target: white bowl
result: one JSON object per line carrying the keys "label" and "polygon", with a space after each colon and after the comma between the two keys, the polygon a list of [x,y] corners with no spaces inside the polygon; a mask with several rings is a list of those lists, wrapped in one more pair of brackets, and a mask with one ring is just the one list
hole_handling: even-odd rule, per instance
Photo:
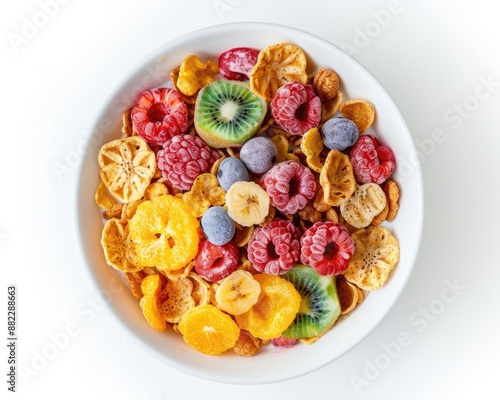
{"label": "white bowl", "polygon": [[[282,381],[309,373],[334,361],[358,344],[376,327],[387,314],[404,288],[414,264],[419,245],[423,218],[423,193],[420,169],[412,163],[416,152],[410,133],[395,103],[376,78],[352,57],[329,42],[308,33],[287,27],[262,23],[238,23],[219,25],[196,31],[171,41],[145,57],[126,74],[121,85],[110,96],[92,128],[93,135],[82,162],[77,189],[76,217],[82,252],[86,265],[97,288],[109,301],[109,306],[122,325],[143,348],[170,366],[198,377],[220,382],[238,384],[256,384]],[[133,105],[138,94],[144,90],[164,85],[169,81],[169,74],[187,54],[197,54],[203,59],[216,59],[220,53],[230,48],[243,46],[261,49],[277,42],[291,42],[302,48],[308,56],[308,73],[319,67],[333,68],[340,77],[345,98],[362,98],[374,103],[377,114],[373,129],[382,143],[391,146],[399,164],[394,176],[401,189],[400,210],[396,219],[388,226],[400,242],[401,258],[385,286],[367,296],[364,302],[316,343],[310,346],[301,344],[283,351],[268,345],[255,357],[240,357],[229,351],[223,356],[208,356],[197,352],[186,345],[180,335],[170,331],[159,333],[150,328],[143,317],[137,300],[133,297],[122,276],[106,264],[100,242],[103,225],[100,211],[94,202],[94,193],[99,181],[97,154],[103,143],[121,136],[121,113]]]}

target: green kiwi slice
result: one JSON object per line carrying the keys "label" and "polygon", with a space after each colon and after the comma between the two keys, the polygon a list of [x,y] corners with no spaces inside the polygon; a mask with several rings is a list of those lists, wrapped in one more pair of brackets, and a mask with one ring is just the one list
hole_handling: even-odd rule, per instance
{"label": "green kiwi slice", "polygon": [[334,276],[322,276],[312,268],[305,265],[300,264],[295,266],[289,271],[282,275],[282,277],[292,283],[302,298],[299,311],[292,323],[283,334],[284,337],[297,339],[308,338],[321,335],[330,329],[340,315],[340,304],[336,288]]}
{"label": "green kiwi slice", "polygon": [[199,93],[196,100],[194,122],[197,133],[208,145],[218,148],[223,147],[238,147],[254,136],[260,127],[267,111],[267,102],[250,89],[248,85],[241,82],[220,79],[205,86]]}

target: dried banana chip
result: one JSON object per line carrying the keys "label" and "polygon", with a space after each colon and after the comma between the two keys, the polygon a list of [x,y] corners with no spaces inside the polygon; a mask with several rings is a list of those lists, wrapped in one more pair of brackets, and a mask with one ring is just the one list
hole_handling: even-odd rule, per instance
{"label": "dried banana chip", "polygon": [[371,224],[373,219],[384,210],[387,202],[385,194],[381,187],[377,184],[373,183],[368,183],[358,187],[346,202],[340,205],[340,212],[347,223],[356,228],[364,228]]}
{"label": "dried banana chip", "polygon": [[149,185],[156,169],[156,164],[155,155],[146,142],[137,136],[133,136],[122,139],[114,140],[103,145],[98,154],[98,158],[100,174],[102,181],[113,196],[123,202],[128,203],[142,198],[146,189]]}
{"label": "dried banana chip", "polygon": [[355,231],[352,235],[355,245],[355,250],[349,261],[349,266],[347,270],[343,272],[345,278],[360,288],[369,291],[376,290],[383,286],[387,280],[390,272],[396,265],[399,260],[400,253],[399,242],[385,226],[371,226],[366,228]]}

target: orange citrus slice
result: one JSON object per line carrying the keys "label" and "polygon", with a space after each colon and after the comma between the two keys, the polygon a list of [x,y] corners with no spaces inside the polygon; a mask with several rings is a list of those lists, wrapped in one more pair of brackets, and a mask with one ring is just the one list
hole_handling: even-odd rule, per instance
{"label": "orange citrus slice", "polygon": [[238,326],[231,317],[210,304],[206,304],[194,308],[184,314],[178,327],[186,343],[191,347],[205,354],[214,355],[220,354],[234,346],[239,337],[240,330]]}
{"label": "orange citrus slice", "polygon": [[199,222],[191,213],[184,201],[171,195],[162,195],[151,200],[142,202],[138,207],[136,212],[129,222],[129,230],[131,239],[135,245],[135,252],[142,266],[156,267],[161,270],[175,270],[183,268],[197,255],[199,239],[198,231]]}
{"label": "orange citrus slice", "polygon": [[295,288],[293,284],[280,277],[266,274],[255,274],[254,279],[258,281],[261,287],[261,291],[257,302],[250,310],[243,314],[235,316],[236,322],[240,328],[248,331],[254,336],[263,339],[270,339],[278,337],[284,332],[293,321],[299,309],[301,301],[301,296]]}

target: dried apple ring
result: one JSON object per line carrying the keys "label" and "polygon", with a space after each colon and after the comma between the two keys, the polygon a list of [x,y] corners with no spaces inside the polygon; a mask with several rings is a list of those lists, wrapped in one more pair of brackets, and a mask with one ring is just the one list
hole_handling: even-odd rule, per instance
{"label": "dried apple ring", "polygon": [[376,290],[383,286],[387,280],[390,272],[395,266],[399,260],[400,253],[399,242],[391,233],[388,228],[381,226],[370,226],[370,227],[358,230],[352,234],[352,238],[355,244],[355,250],[353,255],[351,256],[348,269],[342,273],[346,279],[362,289],[369,291]]}
{"label": "dried apple ring", "polygon": [[156,169],[155,155],[146,142],[137,136],[132,136],[122,139],[114,140],[103,145],[100,150],[98,155],[99,169],[102,181],[112,195],[122,202],[128,203],[142,198],[146,189],[149,185]]}

